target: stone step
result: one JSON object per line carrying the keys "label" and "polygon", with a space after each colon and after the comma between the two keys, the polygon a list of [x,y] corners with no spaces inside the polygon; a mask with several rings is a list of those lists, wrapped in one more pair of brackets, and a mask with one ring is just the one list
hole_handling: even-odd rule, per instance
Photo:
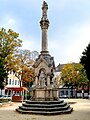
{"label": "stone step", "polygon": [[21,105],[23,106],[19,106],[19,108],[15,110],[19,112],[19,113],[28,114],[36,114],[49,115],[58,114],[71,113],[73,109],[74,108],[71,108],[69,104],[68,104],[62,100],[58,101],[33,101],[27,100],[26,102]]}
{"label": "stone step", "polygon": [[20,109],[28,111],[56,111],[67,110],[70,106],[71,105],[67,105],[63,107],[59,107],[49,108],[45,108],[41,107],[43,108],[37,107],[31,107],[19,106],[19,110]]}
{"label": "stone step", "polygon": [[59,104],[65,102],[63,100],[55,101],[34,101],[26,100],[25,102],[29,104]]}
{"label": "stone step", "polygon": [[24,103],[21,105],[28,107],[36,107],[45,108],[43,107],[48,108],[51,107],[49,108],[58,107],[63,107],[68,104],[65,102],[62,103],[58,104],[34,104]]}
{"label": "stone step", "polygon": [[47,115],[53,115],[62,114],[71,113],[73,110],[74,109],[70,107],[66,110],[56,111],[34,111],[36,110],[32,111],[30,110],[28,111],[17,108],[16,111],[20,112],[18,113],[27,114],[34,114]]}

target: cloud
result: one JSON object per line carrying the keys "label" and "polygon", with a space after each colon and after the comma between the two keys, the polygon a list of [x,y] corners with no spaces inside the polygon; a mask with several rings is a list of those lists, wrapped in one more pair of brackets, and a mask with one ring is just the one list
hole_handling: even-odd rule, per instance
{"label": "cloud", "polygon": [[70,56],[71,56],[72,59],[76,61],[79,61],[80,56],[81,56],[83,51],[89,43],[90,41],[90,31],[89,33],[90,29],[90,23],[89,22],[85,22],[87,23],[84,23],[80,26],[72,27],[74,28],[70,30],[71,36],[70,35],[71,40],[70,38],[71,43],[70,47],[68,46],[67,54]]}
{"label": "cloud", "polygon": [[12,26],[15,25],[16,21],[12,18],[11,17],[8,21],[8,24]]}
{"label": "cloud", "polygon": [[[88,0],[46,0],[49,6],[48,15],[51,15],[47,17],[50,18],[49,39],[48,37],[49,45],[49,50],[51,55],[55,57],[56,64],[60,62],[61,63],[65,63],[70,61],[75,62],[79,61],[79,58],[81,54],[88,44],[90,40],[90,34],[89,36],[90,28],[90,1]],[[40,51],[41,47],[40,39],[41,39],[39,35],[37,34],[40,34],[38,28],[39,30],[38,24],[40,19],[41,13],[41,7],[43,0],[12,0],[0,0],[0,5],[1,5],[0,9],[1,13],[0,22],[0,27],[10,28],[14,30],[20,34],[20,37],[23,41],[23,49],[27,49]]]}
{"label": "cloud", "polygon": [[75,62],[79,62],[80,58],[80,55],[81,57],[83,51],[89,43],[90,41],[90,22],[88,21],[82,21],[84,22],[80,23],[74,25],[70,27],[62,34],[58,34],[59,28],[55,33],[56,35],[52,37],[54,38],[50,41],[49,45],[50,47],[50,51],[52,51],[52,55],[53,53],[56,59],[57,64],[58,63],[61,62],[59,63]]}
{"label": "cloud", "polygon": [[18,30],[18,23],[14,15],[14,18],[12,15],[8,15],[8,13],[6,16],[6,14],[2,17],[4,18],[1,18],[0,26],[5,28],[8,29],[12,29],[16,31]]}
{"label": "cloud", "polygon": [[21,35],[20,37],[23,41],[23,44],[22,49],[27,49],[32,51],[35,50],[39,52],[40,50],[40,41],[37,42],[37,41],[36,37],[30,36],[28,36],[24,34],[25,35]]}

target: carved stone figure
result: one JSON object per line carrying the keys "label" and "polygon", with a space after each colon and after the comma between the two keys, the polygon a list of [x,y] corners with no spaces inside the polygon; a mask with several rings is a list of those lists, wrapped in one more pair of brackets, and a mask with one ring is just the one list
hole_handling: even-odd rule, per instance
{"label": "carved stone figure", "polygon": [[43,2],[42,11],[43,9],[42,14],[42,20],[47,20],[47,12],[48,6],[46,2],[45,1]]}
{"label": "carved stone figure", "polygon": [[40,86],[45,86],[45,81],[46,77],[43,71],[41,71],[39,78]]}

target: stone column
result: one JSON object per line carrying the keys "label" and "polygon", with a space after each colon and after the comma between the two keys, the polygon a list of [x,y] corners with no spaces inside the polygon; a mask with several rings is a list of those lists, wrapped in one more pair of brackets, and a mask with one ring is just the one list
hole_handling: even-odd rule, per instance
{"label": "stone column", "polygon": [[42,49],[41,53],[45,53],[43,52],[47,53],[48,51],[48,34],[47,36],[48,33],[49,21],[47,17],[47,13],[48,7],[47,3],[45,1],[43,2],[42,11],[42,17],[40,23],[41,28],[42,32]]}
{"label": "stone column", "polygon": [[42,29],[42,51],[48,51],[48,38],[47,40],[48,37],[47,36],[48,32],[47,34],[47,29]]}
{"label": "stone column", "polygon": [[36,75],[35,80],[35,85],[38,85],[38,77]]}

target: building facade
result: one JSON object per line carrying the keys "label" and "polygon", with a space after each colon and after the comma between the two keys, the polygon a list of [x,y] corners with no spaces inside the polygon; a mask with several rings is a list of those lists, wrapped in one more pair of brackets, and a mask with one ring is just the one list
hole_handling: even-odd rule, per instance
{"label": "building facade", "polygon": [[[61,97],[73,98],[71,97],[76,98],[88,98],[90,93],[89,94],[90,90],[90,87],[88,88],[89,87],[84,85],[83,87],[82,85],[77,87],[76,89],[73,85],[73,87],[71,86],[64,86],[62,83],[59,87],[59,97],[63,98]],[[62,69],[65,64],[59,64],[56,68],[55,73],[56,71],[55,75],[56,73],[56,77],[59,76],[60,76],[61,72]],[[79,64],[77,63],[72,63],[75,64]],[[59,78],[60,80],[60,77]]]}
{"label": "building facade", "polygon": [[[11,96],[12,92],[11,94],[11,90],[8,89],[10,88],[20,88],[22,85],[22,81],[21,83],[20,78],[19,80],[17,76],[16,78],[16,73],[12,71],[10,71],[8,75],[8,79],[7,84],[3,90],[2,91],[2,95],[7,95]],[[0,96],[1,94],[1,89],[0,91]],[[14,94],[14,93],[13,92],[13,94]]]}

